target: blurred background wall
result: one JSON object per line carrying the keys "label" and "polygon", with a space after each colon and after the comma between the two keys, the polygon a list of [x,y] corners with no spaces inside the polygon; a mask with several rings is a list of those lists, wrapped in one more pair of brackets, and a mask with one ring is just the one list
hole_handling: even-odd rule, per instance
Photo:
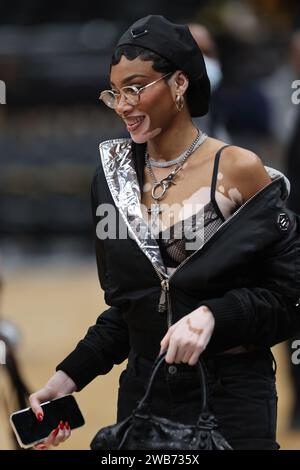
{"label": "blurred background wall", "polygon": [[[99,91],[107,87],[110,56],[118,36],[137,18],[150,14],[163,14],[172,21],[200,23],[206,26],[214,37],[223,78],[214,92],[211,113],[216,127],[220,124],[231,142],[250,148],[261,156],[265,163],[288,172],[289,150],[293,141],[299,108],[291,100],[292,82],[300,77],[300,46],[296,35],[300,25],[300,9],[298,0],[189,0],[111,1],[58,2],[30,0],[26,2],[11,0],[0,5],[0,79],[6,84],[6,104],[0,104],[0,271],[3,282],[1,319],[10,321],[17,329],[11,345],[20,365],[20,372],[30,390],[37,390],[52,373],[57,362],[73,347],[104,307],[103,296],[98,284],[93,253],[90,201],[90,184],[98,159],[98,144],[103,140],[127,135],[118,118],[98,100]],[[73,436],[62,448],[88,448],[89,441],[98,428],[115,420],[116,391],[119,368],[113,373],[92,383],[78,397],[89,424]],[[280,389],[280,436],[284,448],[300,448],[298,429],[289,430],[293,399],[296,395],[290,387],[289,350],[279,346],[275,352],[282,367],[279,377]],[[0,365],[0,449],[14,448],[7,422],[7,414],[16,407],[11,376],[4,365]],[[299,152],[293,150],[293,163],[299,160]],[[294,187],[300,178],[298,173]]]}

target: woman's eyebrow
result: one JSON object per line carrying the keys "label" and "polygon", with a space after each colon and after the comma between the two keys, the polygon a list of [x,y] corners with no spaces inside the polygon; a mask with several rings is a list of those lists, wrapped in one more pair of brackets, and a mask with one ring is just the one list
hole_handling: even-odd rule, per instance
{"label": "woman's eyebrow", "polygon": [[[131,75],[122,80],[121,84],[124,85],[134,79],[142,77],[140,78],[147,78],[147,76],[142,74],[134,74],[132,75]],[[111,86],[115,86],[113,82],[111,82]]]}

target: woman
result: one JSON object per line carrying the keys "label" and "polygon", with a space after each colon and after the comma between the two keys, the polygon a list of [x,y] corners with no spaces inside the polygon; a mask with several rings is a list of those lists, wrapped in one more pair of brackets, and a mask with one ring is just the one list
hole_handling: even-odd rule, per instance
{"label": "woman", "polygon": [[[40,402],[81,389],[98,375],[106,373],[128,357],[128,368],[121,374],[118,404],[118,421],[129,415],[143,395],[153,362],[160,351],[167,351],[165,368],[155,386],[153,412],[186,423],[192,423],[200,409],[199,384],[193,367],[201,354],[206,363],[210,384],[210,403],[222,433],[234,449],[276,449],[276,388],[270,347],[288,337],[299,325],[298,301],[300,289],[299,260],[299,237],[295,215],[283,209],[288,190],[284,176],[274,170],[266,170],[258,157],[250,151],[232,146],[206,136],[194,127],[191,117],[203,115],[208,111],[210,88],[202,55],[186,26],[172,24],[163,17],[151,15],[136,22],[121,37],[113,55],[110,76],[112,90],[102,92],[100,98],[124,120],[131,138],[108,141],[100,145],[101,162],[92,185],[92,199],[96,234],[96,251],[100,282],[109,308],[101,315],[72,353],[57,368],[57,372],[43,388],[29,398],[38,420],[43,418]],[[57,445],[71,433],[62,423],[45,441],[44,446]]]}

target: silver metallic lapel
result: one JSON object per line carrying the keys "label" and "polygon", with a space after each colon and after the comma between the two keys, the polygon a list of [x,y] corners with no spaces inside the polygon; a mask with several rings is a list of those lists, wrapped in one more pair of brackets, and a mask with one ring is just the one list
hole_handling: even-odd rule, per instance
{"label": "silver metallic lapel", "polygon": [[128,229],[130,235],[137,243],[141,249],[158,271],[165,277],[167,277],[166,270],[161,256],[159,247],[156,240],[151,236],[151,232],[148,225],[143,217],[140,204],[141,200],[140,189],[133,162],[130,139],[115,139],[102,142],[99,147],[104,173],[115,204],[119,211]]}

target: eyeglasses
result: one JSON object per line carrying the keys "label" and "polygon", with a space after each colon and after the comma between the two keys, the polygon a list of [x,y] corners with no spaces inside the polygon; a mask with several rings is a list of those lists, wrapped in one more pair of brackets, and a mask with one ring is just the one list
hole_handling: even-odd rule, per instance
{"label": "eyeglasses", "polygon": [[110,109],[115,109],[119,102],[122,96],[123,96],[126,102],[131,105],[135,106],[139,103],[140,99],[140,95],[142,91],[158,82],[164,78],[172,74],[174,72],[169,72],[158,79],[142,87],[138,87],[134,85],[130,86],[125,86],[121,88],[119,92],[115,92],[111,90],[105,90],[100,93],[99,99],[103,101]]}

